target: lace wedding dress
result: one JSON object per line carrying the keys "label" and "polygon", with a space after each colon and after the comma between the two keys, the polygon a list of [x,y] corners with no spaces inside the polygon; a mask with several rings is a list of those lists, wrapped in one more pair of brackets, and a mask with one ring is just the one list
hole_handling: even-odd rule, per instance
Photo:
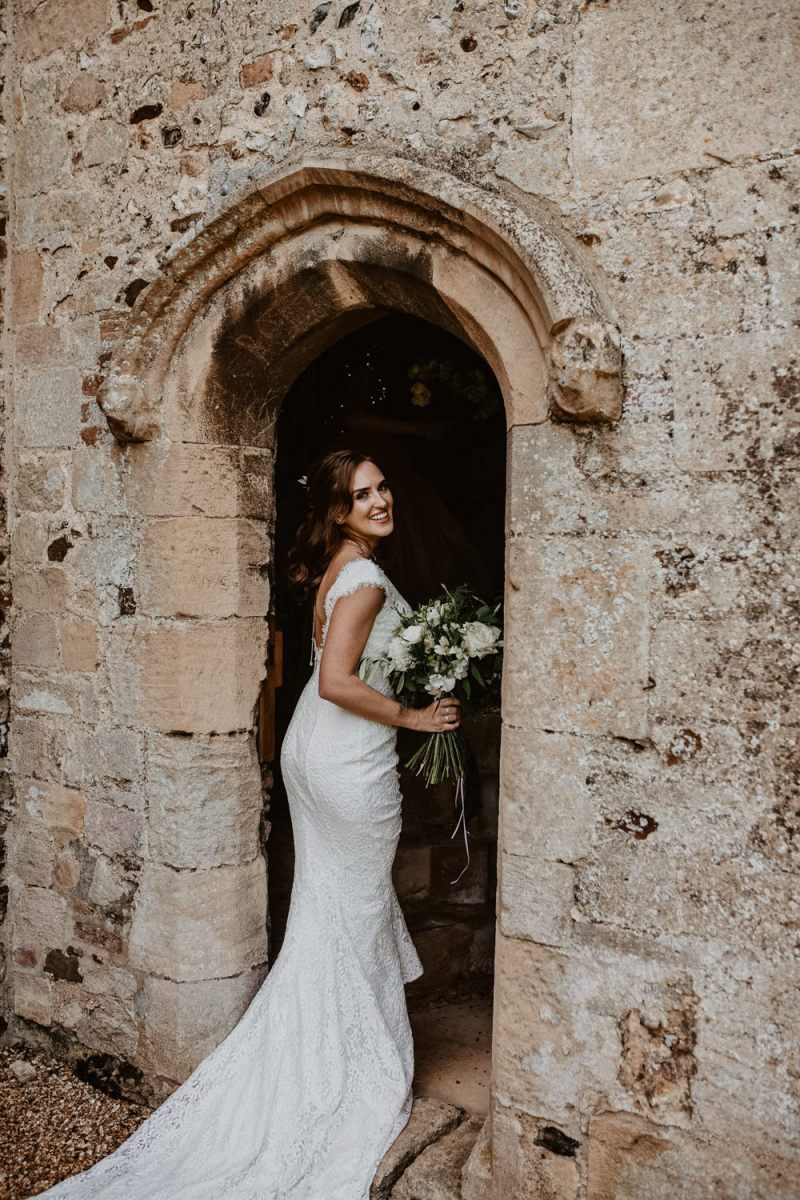
{"label": "lace wedding dress", "polygon": [[[318,696],[321,647],[314,650],[314,671],[298,702],[283,744],[281,761],[294,832],[296,866],[285,940],[272,969],[237,1025],[167,1100],[113,1154],[39,1195],[55,1200],[205,1200],[367,1200],[377,1164],[410,1117],[413,1047],[403,985],[422,973],[390,876],[402,818],[394,728],[358,717]],[[381,654],[397,625],[397,613],[409,608],[383,571],[370,559],[347,562],[326,594],[322,645],[336,600],[364,586],[383,589],[385,596],[364,651],[365,659]],[[392,690],[378,664],[371,664],[365,678],[372,686],[389,695]]]}

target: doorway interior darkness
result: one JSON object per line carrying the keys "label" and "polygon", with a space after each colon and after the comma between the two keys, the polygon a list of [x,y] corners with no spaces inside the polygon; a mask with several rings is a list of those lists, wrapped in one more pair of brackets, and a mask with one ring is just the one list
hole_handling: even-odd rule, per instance
{"label": "doorway interior darkness", "polygon": [[[310,612],[299,608],[286,583],[287,553],[302,515],[305,496],[300,480],[315,459],[329,449],[349,446],[372,456],[391,481],[398,527],[382,557],[389,575],[412,605],[441,593],[442,587],[467,581],[481,597],[497,602],[503,595],[506,432],[503,398],[494,376],[484,359],[465,343],[429,322],[403,314],[377,314],[371,322],[341,339],[308,365],[287,392],[277,429],[274,619],[283,636],[283,679],[275,695],[275,760],[279,758],[281,738],[309,672]],[[417,995],[420,1004],[488,989],[491,979],[495,914],[498,773],[500,722],[498,711],[473,714],[466,722],[479,773],[475,789],[481,805],[470,821],[471,866],[455,887],[450,884],[464,863],[464,839],[451,839],[455,813],[452,784],[425,791],[408,771],[402,770],[403,830],[395,866],[395,884],[426,973],[409,987],[409,1004]],[[293,869],[291,827],[277,760],[269,813],[270,961],[279,951],[287,916]],[[402,760],[413,743],[401,735],[398,746]]]}

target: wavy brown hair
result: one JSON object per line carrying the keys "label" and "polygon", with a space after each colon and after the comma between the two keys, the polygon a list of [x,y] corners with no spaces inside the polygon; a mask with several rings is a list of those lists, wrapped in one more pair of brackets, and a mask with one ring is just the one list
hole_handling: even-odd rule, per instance
{"label": "wavy brown hair", "polygon": [[[374,461],[368,455],[348,450],[337,450],[327,454],[311,467],[308,474],[306,514],[297,532],[294,545],[289,553],[288,579],[302,597],[307,598],[313,594],[336,552],[345,540],[355,540],[343,532],[337,521],[343,520],[352,508],[351,486],[355,471],[362,463]],[[369,548],[365,546],[361,549],[369,554]]]}

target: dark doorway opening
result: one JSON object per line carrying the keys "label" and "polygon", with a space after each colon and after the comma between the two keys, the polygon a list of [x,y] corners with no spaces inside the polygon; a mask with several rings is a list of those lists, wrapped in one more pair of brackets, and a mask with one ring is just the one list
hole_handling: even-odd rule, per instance
{"label": "dark doorway opening", "polygon": [[[442,587],[466,582],[484,599],[499,601],[503,593],[506,431],[503,399],[495,377],[481,356],[454,336],[419,318],[394,313],[380,316],[346,336],[308,365],[285,397],[277,429],[274,619],[283,641],[282,682],[262,719],[274,722],[268,846],[271,962],[282,944],[292,884],[293,852],[290,818],[278,764],[281,741],[297,699],[309,676],[311,612],[298,606],[284,579],[287,555],[303,513],[304,490],[299,481],[315,458],[330,449],[348,445],[371,455],[388,477],[394,493],[397,528],[383,556],[384,568],[412,605],[441,593]],[[468,715],[465,724],[477,764],[475,813],[469,822],[471,865],[456,885],[450,884],[466,862],[463,837],[450,838],[457,819],[452,784],[426,790],[412,774],[402,769],[403,829],[394,869],[395,885],[426,973],[408,989],[409,1008],[441,1034],[430,1009],[479,1001],[486,1007],[491,988],[495,916],[497,817],[500,716],[496,709]],[[416,744],[401,735],[397,744],[402,763]],[[476,1017],[466,1019],[473,1037]]]}

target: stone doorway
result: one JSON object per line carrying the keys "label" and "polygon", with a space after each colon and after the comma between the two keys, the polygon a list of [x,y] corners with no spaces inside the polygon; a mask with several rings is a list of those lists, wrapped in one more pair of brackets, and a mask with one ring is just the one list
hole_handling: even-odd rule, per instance
{"label": "stone doorway", "polygon": [[[288,391],[277,427],[275,564],[273,590],[275,636],[282,642],[281,686],[274,691],[274,671],[270,670],[261,696],[259,742],[274,759],[261,765],[270,776],[268,857],[271,961],[280,949],[291,891],[293,860],[291,825],[277,761],[283,733],[308,674],[308,617],[291,596],[281,571],[302,513],[303,493],[297,479],[320,453],[337,445],[356,445],[374,456],[392,482],[399,517],[398,530],[387,550],[386,568],[412,604],[441,593],[441,588],[464,582],[493,603],[503,600],[506,430],[502,394],[488,365],[469,345],[438,327],[410,315],[376,312],[367,326],[346,336],[309,364]],[[490,698],[466,720],[474,759],[469,797],[470,865],[456,881],[466,861],[463,837],[451,838],[456,821],[452,784],[426,790],[411,772],[401,769],[404,810],[403,831],[395,866],[395,883],[426,972],[409,987],[408,1003],[418,1030],[419,1085],[438,1098],[463,1098],[475,1112],[488,1102],[489,1040],[494,942],[500,737],[499,695]],[[416,742],[401,735],[398,745],[402,762]],[[481,1052],[475,1052],[475,1026],[480,1026]]]}
{"label": "stone doorway", "polygon": [[[129,1015],[131,1059],[162,1096],[213,1048],[238,1019],[267,969],[267,870],[255,831],[262,806],[253,722],[269,651],[267,579],[271,573],[276,427],[284,396],[307,365],[342,338],[374,321],[375,312],[401,312],[444,330],[482,356],[498,381],[509,435],[505,709],[510,717],[502,752],[498,860],[501,866],[493,1070],[503,1086],[502,1034],[515,1010],[515,980],[500,987],[503,957],[535,935],[525,920],[533,882],[513,871],[515,838],[528,833],[524,791],[540,709],[550,703],[532,652],[552,629],[541,578],[525,548],[547,524],[549,496],[563,486],[551,457],[551,417],[574,421],[615,419],[622,396],[618,335],[594,282],[549,228],[549,219],[438,171],[405,161],[351,153],[343,164],[333,157],[283,166],[280,173],[244,183],[226,211],[174,248],[160,278],[145,291],[115,348],[99,398],[111,429],[124,448],[119,455],[119,529],[137,549],[138,611],[109,631],[108,655],[115,681],[115,722],[130,728],[147,748],[148,822],[170,817],[143,858],[128,942],[120,944],[119,959],[140,974],[148,1008]],[[223,773],[236,839],[219,846],[213,804],[201,815],[191,803],[172,804],[169,796],[189,797],[192,778]],[[493,1094],[492,1129],[501,1103]],[[211,554],[220,570],[205,572]]]}

